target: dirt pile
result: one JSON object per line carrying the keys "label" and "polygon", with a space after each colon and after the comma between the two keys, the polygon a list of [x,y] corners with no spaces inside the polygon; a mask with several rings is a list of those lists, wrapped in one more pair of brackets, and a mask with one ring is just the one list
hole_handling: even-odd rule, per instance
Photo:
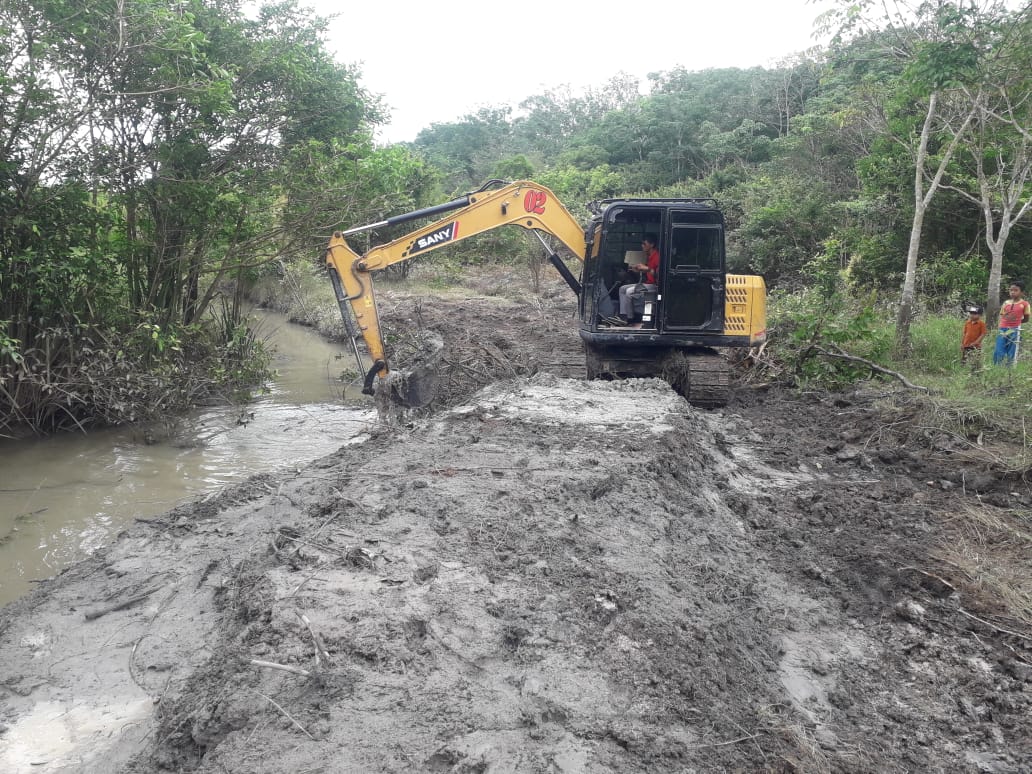
{"label": "dirt pile", "polygon": [[[463,402],[480,389],[497,381],[544,372],[564,377],[583,378],[585,374],[584,352],[577,331],[576,300],[565,287],[552,286],[550,295],[516,299],[495,295],[472,295],[443,303],[436,299],[389,291],[382,293],[378,305],[382,321],[388,361],[392,368],[404,370],[427,362],[426,352],[440,350],[430,361],[435,377],[435,397],[420,413],[424,415]],[[436,345],[428,345],[428,338],[434,338]]]}
{"label": "dirt pile", "polygon": [[[920,455],[863,446],[875,417],[822,399],[755,398],[724,412],[697,412],[660,381],[583,382],[543,374],[490,386],[466,402],[406,431],[382,428],[299,472],[258,478],[124,534],[115,545],[6,609],[0,622],[0,656],[5,664],[0,766],[5,771],[397,772],[1028,771],[1032,756],[1028,726],[1032,670],[1028,631],[987,606],[936,558],[951,522],[938,517],[971,504],[978,493],[925,485]],[[987,505],[1000,520],[1022,511]],[[1014,484],[988,475],[985,491]]]}

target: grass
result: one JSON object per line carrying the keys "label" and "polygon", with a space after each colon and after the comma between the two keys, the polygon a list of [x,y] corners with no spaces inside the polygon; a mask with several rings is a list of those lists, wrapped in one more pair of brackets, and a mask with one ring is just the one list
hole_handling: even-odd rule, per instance
{"label": "grass", "polygon": [[973,364],[960,362],[959,342],[962,323],[955,318],[931,317],[920,321],[912,328],[913,348],[911,356],[902,362],[891,362],[888,366],[900,371],[917,383],[929,388],[945,415],[960,426],[982,425],[1021,443],[1027,453],[1032,451],[1029,434],[1032,430],[1026,419],[1032,411],[1032,352],[1019,350],[1018,361],[1011,366],[993,365],[992,357],[995,335],[992,331],[984,343],[980,358]]}
{"label": "grass", "polygon": [[[866,327],[858,328],[856,335],[840,342],[844,350],[902,374],[912,382],[929,390],[925,414],[929,422],[947,431],[970,437],[985,431],[1018,447],[1015,463],[1022,471],[1032,466],[1032,340],[1028,349],[1019,352],[1018,361],[1010,366],[994,366],[991,359],[996,335],[991,331],[976,362],[962,363],[959,345],[963,320],[957,316],[927,315],[915,322],[911,329],[912,347],[908,358],[899,359],[892,356],[894,329],[891,320],[883,318]],[[858,369],[866,377],[865,369]]]}
{"label": "grass", "polygon": [[1032,629],[1032,575],[1029,571],[1029,554],[1032,549],[1032,513],[1010,512],[970,506],[948,519],[949,541],[941,546],[939,558],[963,573],[962,590],[979,600],[992,600],[995,609],[989,612],[1009,618],[1017,628]]}

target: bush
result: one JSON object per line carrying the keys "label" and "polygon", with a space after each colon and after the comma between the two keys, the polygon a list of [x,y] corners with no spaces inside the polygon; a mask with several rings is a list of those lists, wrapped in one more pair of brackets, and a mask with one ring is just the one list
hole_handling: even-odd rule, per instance
{"label": "bush", "polygon": [[0,434],[15,434],[26,429],[39,434],[63,430],[150,420],[187,410],[201,400],[220,395],[229,401],[247,399],[255,386],[268,378],[270,357],[252,332],[237,323],[227,331],[214,324],[169,328],[144,320],[129,331],[83,325],[43,330],[31,346],[12,349],[12,340],[7,338],[0,371]]}
{"label": "bush", "polygon": [[845,385],[869,374],[871,369],[863,365],[821,356],[820,351],[838,346],[854,355],[877,362],[885,358],[892,345],[891,327],[885,315],[878,312],[874,296],[858,301],[838,291],[827,296],[816,287],[790,293],[773,291],[768,299],[768,329],[779,359],[797,381],[833,388]]}

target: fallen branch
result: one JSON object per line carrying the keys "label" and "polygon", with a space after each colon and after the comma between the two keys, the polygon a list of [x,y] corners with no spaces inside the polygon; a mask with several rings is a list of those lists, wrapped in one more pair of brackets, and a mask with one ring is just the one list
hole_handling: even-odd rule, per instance
{"label": "fallen branch", "polygon": [[162,586],[158,586],[117,603],[85,613],[85,620],[93,620],[109,613],[121,610],[132,606],[144,600],[152,594],[159,590]]}
{"label": "fallen branch", "polygon": [[307,628],[314,642],[316,650],[315,655],[317,668],[321,666],[320,656],[329,665],[331,662],[331,658],[321,638],[315,630],[307,616],[299,611],[295,611],[296,615]]}
{"label": "fallen branch", "polygon": [[166,528],[170,526],[169,522],[161,519],[155,519],[140,517],[134,517],[135,522],[158,527]]}
{"label": "fallen branch", "polygon": [[1016,637],[1026,641],[1032,642],[1032,637],[1027,636],[998,626],[990,622],[976,616],[966,611],[958,606],[957,610],[963,615],[971,619],[983,624],[1000,633]]}
{"label": "fallen branch", "polygon": [[815,345],[810,349],[823,356],[862,364],[870,368],[874,372],[893,377],[897,379],[908,388],[928,393],[928,388],[913,383],[900,373],[883,367],[867,359],[846,353],[836,345],[830,345],[834,352]]}
{"label": "fallen branch", "polygon": [[687,749],[695,750],[733,745],[745,741],[752,740],[758,738],[761,734],[753,734],[721,742],[696,745],[689,745]]}
{"label": "fallen branch", "polygon": [[289,665],[286,665],[254,659],[251,659],[250,664],[258,667],[279,670],[305,677],[311,676],[310,672],[302,668]]}
{"label": "fallen branch", "polygon": [[910,571],[916,572],[928,578],[932,579],[948,589],[950,594],[955,593],[956,589],[955,586],[941,577],[932,573],[925,571],[913,566],[906,566],[898,568],[897,572]]}
{"label": "fallen branch", "polygon": [[[287,594],[285,598],[288,599],[292,597],[296,594],[310,581],[316,578],[319,571],[318,567],[314,572],[302,580],[291,592]],[[325,582],[325,579],[319,579],[324,582]]]}

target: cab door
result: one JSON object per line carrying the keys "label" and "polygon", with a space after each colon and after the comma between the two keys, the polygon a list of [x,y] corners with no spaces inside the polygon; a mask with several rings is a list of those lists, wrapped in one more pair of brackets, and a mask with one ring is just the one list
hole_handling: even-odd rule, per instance
{"label": "cab door", "polygon": [[673,213],[671,219],[666,266],[660,308],[664,330],[723,330],[724,292],[724,236],[722,223],[701,222],[697,213]]}

